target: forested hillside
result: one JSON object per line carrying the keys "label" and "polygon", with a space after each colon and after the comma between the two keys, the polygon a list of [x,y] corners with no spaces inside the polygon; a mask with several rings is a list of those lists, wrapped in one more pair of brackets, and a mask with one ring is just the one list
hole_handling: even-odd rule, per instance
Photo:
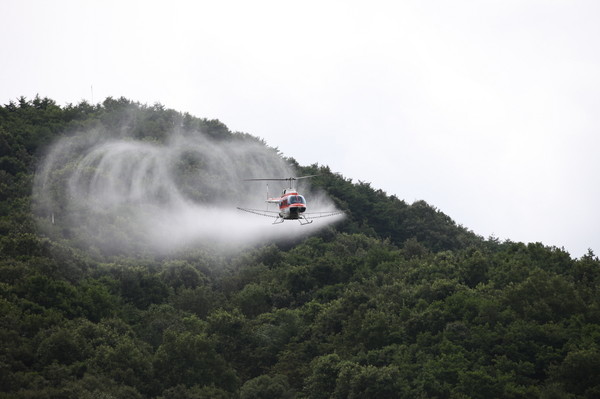
{"label": "forested hillside", "polygon": [[[289,241],[272,241],[227,253],[201,243],[171,252],[154,252],[139,245],[134,252],[104,250],[79,239],[77,228],[40,228],[51,223],[47,216],[34,212],[32,193],[37,167],[55,141],[82,131],[126,131],[127,137],[154,143],[167,141],[176,126],[226,143],[238,140],[262,142],[243,133],[232,132],[220,121],[202,119],[157,105],[145,106],[126,99],[107,99],[101,104],[57,105],[52,99],[35,97],[32,101],[22,98],[0,108],[0,398],[548,398],[600,398],[600,259],[591,252],[577,260],[560,248],[481,238],[424,201],[409,204],[363,182],[356,183],[320,165],[301,166],[292,158],[284,159],[301,174],[318,174],[311,183],[346,213],[346,218],[307,237]],[[197,169],[185,164],[181,174],[182,182]],[[201,193],[188,192],[189,196],[201,202]],[[270,223],[257,217],[256,223]]]}

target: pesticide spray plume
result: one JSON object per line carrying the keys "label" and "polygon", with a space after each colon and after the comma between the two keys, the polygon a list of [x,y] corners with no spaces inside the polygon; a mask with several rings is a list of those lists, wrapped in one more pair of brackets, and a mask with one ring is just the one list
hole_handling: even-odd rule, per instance
{"label": "pesticide spray plume", "polygon": [[[51,147],[39,166],[34,183],[34,210],[44,233],[73,241],[76,245],[109,254],[154,253],[170,253],[190,247],[207,247],[233,250],[264,242],[301,238],[340,218],[336,217],[301,227],[296,221],[287,221],[279,225],[271,225],[271,219],[245,213],[235,209],[240,205],[265,209],[265,184],[243,181],[251,178],[267,176],[293,176],[297,173],[275,150],[246,135],[234,135],[225,139],[213,139],[198,131],[174,131],[163,141],[134,138],[125,128],[110,130],[98,128],[62,138]],[[311,191],[308,184],[302,184],[310,205],[315,210],[335,210],[335,205],[322,193]],[[274,194],[276,185],[271,183],[270,189]]]}

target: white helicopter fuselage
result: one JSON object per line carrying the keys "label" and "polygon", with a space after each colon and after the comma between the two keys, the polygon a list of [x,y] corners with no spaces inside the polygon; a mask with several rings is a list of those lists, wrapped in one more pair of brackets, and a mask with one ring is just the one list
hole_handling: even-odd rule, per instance
{"label": "white helicopter fuselage", "polygon": [[281,197],[277,198],[270,198],[265,201],[269,203],[276,203],[279,208],[279,216],[283,219],[289,219],[294,220],[300,218],[307,208],[306,201],[302,195],[298,194],[297,190],[292,188],[284,190]]}

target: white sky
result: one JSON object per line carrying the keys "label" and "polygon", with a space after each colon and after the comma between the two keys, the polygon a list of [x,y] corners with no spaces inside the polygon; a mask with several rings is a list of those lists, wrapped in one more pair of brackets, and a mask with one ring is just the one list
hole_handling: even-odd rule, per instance
{"label": "white sky", "polygon": [[577,258],[591,248],[600,253],[600,156],[600,1],[509,0],[485,1],[186,1],[3,1],[0,13],[0,102],[5,104],[20,97],[48,96],[62,105],[83,100],[100,102],[110,95],[150,104],[159,102],[168,107],[200,117],[219,119],[230,128],[264,138],[271,145],[305,165],[319,162],[355,181],[365,181],[410,203],[422,198],[477,234],[563,247]]}

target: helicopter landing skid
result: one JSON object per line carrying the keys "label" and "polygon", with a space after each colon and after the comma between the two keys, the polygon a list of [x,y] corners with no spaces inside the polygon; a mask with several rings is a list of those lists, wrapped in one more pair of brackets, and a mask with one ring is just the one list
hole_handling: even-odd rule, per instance
{"label": "helicopter landing skid", "polygon": [[298,222],[299,221],[301,225],[305,225],[313,223],[313,220],[308,220],[303,216],[299,218],[298,217]]}
{"label": "helicopter landing skid", "polygon": [[[306,225],[310,224],[314,222],[313,220],[309,220],[302,216],[297,219],[301,225]],[[272,224],[274,224],[272,225],[284,223],[285,219],[279,216],[278,216]]]}

